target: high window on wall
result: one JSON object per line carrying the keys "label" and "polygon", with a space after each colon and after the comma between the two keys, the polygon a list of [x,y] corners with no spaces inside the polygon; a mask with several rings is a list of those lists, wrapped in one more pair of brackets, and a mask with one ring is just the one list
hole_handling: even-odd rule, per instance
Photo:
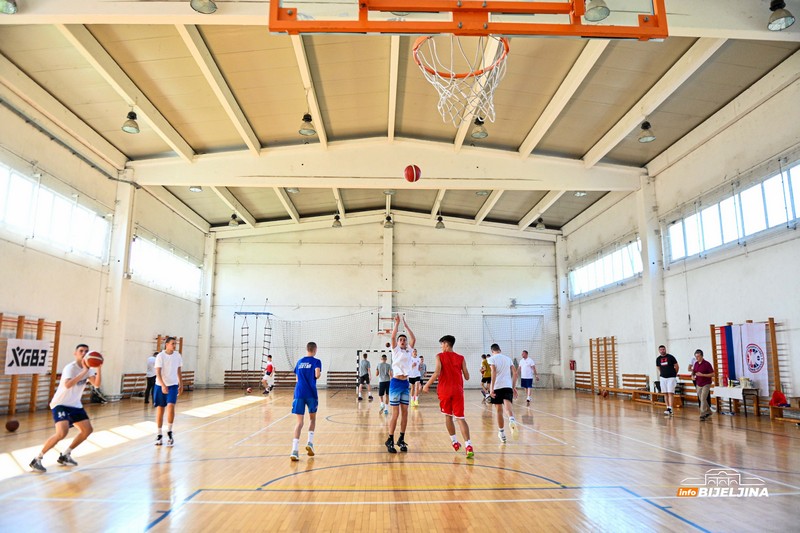
{"label": "high window on wall", "polygon": [[199,261],[167,244],[161,245],[156,237],[148,233],[141,228],[137,228],[136,235],[131,246],[130,261],[130,273],[132,279],[143,284],[165,290],[169,293],[188,298],[199,298],[201,290],[202,272]]}
{"label": "high window on wall", "polygon": [[668,261],[673,262],[703,255],[707,252],[728,245],[743,244],[750,238],[769,233],[780,227],[796,227],[800,211],[800,162],[795,162],[791,166],[770,173],[764,178],[740,188],[733,186],[725,193],[718,192],[706,199],[701,199],[683,207],[679,217],[672,217],[666,227],[666,252]]}
{"label": "high window on wall", "polygon": [[621,285],[627,280],[639,276],[643,269],[641,254],[641,243],[638,237],[634,240],[628,240],[616,244],[583,261],[570,269],[569,277],[570,297],[576,297],[581,296],[616,285]]}
{"label": "high window on wall", "polygon": [[0,162],[0,225],[9,231],[28,239],[43,243],[60,250],[104,261],[107,257],[111,223],[106,217],[81,204],[77,193],[71,196],[64,195],[42,184],[39,180],[22,174]]}

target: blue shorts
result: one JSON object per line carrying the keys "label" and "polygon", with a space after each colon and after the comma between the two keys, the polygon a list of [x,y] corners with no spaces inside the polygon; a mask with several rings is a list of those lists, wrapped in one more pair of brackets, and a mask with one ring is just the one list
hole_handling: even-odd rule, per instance
{"label": "blue shorts", "polygon": [[292,413],[298,415],[304,415],[306,406],[308,407],[308,413],[316,413],[318,408],[318,398],[294,398],[292,406]]}
{"label": "blue shorts", "polygon": [[175,404],[177,401],[179,385],[174,385],[168,386],[168,391],[166,395],[162,392],[162,387],[156,384],[154,388],[154,399],[153,404],[157,407],[164,407],[168,404]]}
{"label": "blue shorts", "polygon": [[521,381],[521,387],[524,388],[533,388],[533,378],[522,378]]}
{"label": "blue shorts", "polygon": [[392,378],[390,382],[389,391],[389,402],[391,406],[404,405],[409,405],[410,396],[409,393],[409,382],[406,380],[401,380]]}
{"label": "blue shorts", "polygon": [[69,427],[73,427],[74,423],[83,421],[89,419],[88,415],[84,409],[60,405],[59,405],[52,409],[52,414],[54,422],[69,421]]}

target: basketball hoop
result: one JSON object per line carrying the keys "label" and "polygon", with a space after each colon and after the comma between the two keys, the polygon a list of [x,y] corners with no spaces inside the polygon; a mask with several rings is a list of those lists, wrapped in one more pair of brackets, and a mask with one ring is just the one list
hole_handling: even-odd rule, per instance
{"label": "basketball hoop", "polygon": [[449,53],[444,49],[440,55],[434,36],[424,36],[417,39],[413,47],[413,57],[425,77],[436,89],[439,95],[438,109],[444,121],[450,120],[457,129],[464,119],[476,116],[494,123],[495,117],[493,98],[496,88],[506,73],[506,61],[509,51],[509,40],[504,37],[489,36],[473,37],[464,37],[464,39],[477,39],[474,52],[466,49],[459,36],[449,35]]}

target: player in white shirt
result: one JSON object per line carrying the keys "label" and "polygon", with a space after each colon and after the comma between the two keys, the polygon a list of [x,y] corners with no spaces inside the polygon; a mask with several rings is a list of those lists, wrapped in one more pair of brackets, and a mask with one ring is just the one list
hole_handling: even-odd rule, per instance
{"label": "player in white shirt", "polygon": [[407,425],[408,413],[408,407],[410,399],[409,390],[409,381],[408,377],[411,371],[411,364],[412,353],[416,340],[415,335],[403,318],[403,322],[409,337],[404,334],[397,335],[401,316],[396,315],[391,336],[392,355],[392,376],[389,389],[389,401],[392,411],[389,423],[389,435],[385,444],[389,453],[396,453],[394,437],[398,416],[400,417],[400,434],[397,444],[402,452],[407,452],[407,444],[404,438]]}
{"label": "player in white shirt", "polygon": [[509,417],[509,425],[512,431],[516,430],[516,422],[512,408],[513,399],[517,397],[516,381],[517,377],[517,372],[510,358],[502,354],[498,344],[492,344],[491,349],[492,354],[488,361],[491,371],[491,381],[489,391],[492,404],[496,406],[497,420],[499,431],[498,436],[502,443],[506,442],[503,413],[504,409]]}
{"label": "player in white shirt", "polygon": [[143,403],[148,404],[153,395],[155,389],[156,377],[155,363],[158,352],[154,352],[152,356],[148,357],[146,367],[146,389]]}
{"label": "player in white shirt", "polygon": [[174,441],[172,429],[175,415],[175,405],[178,397],[183,391],[181,372],[182,364],[182,355],[175,350],[177,342],[175,337],[166,337],[164,350],[157,355],[155,364],[157,376],[157,384],[154,396],[154,404],[156,408],[157,436],[155,445],[160,447],[163,443],[163,436],[162,429],[165,409],[167,417],[167,446],[174,446]]}
{"label": "player in white shirt", "polygon": [[539,378],[535,363],[532,358],[530,358],[527,350],[522,350],[522,360],[519,361],[519,372],[521,380],[521,387],[526,389],[527,403],[531,403],[531,393],[533,386],[534,376],[537,383]]}
{"label": "player in white shirt", "polygon": [[99,388],[101,381],[100,367],[90,367],[84,361],[84,357],[88,352],[88,346],[84,344],[78,344],[74,353],[75,360],[64,367],[58,387],[50,403],[56,432],[45,443],[39,455],[31,461],[30,466],[36,472],[46,472],[46,468],[42,464],[43,455],[52,448],[67,435],[70,427],[75,426],[79,429],[79,433],[72,442],[59,457],[57,462],[64,466],[77,466],[77,462],[71,457],[71,452],[79,445],[92,433],[93,429],[87,413],[83,408],[81,398],[88,380],[91,384]]}
{"label": "player in white shirt", "polygon": [[418,406],[418,397],[422,386],[420,368],[421,361],[417,353],[417,349],[413,349],[411,359],[411,369],[409,373],[410,397],[410,406]]}

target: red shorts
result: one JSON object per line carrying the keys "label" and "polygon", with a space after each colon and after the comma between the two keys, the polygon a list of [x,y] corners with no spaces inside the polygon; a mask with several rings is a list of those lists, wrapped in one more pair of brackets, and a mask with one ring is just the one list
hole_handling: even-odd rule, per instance
{"label": "red shorts", "polygon": [[464,396],[463,391],[450,396],[440,397],[440,409],[443,414],[452,416],[458,419],[464,419]]}

